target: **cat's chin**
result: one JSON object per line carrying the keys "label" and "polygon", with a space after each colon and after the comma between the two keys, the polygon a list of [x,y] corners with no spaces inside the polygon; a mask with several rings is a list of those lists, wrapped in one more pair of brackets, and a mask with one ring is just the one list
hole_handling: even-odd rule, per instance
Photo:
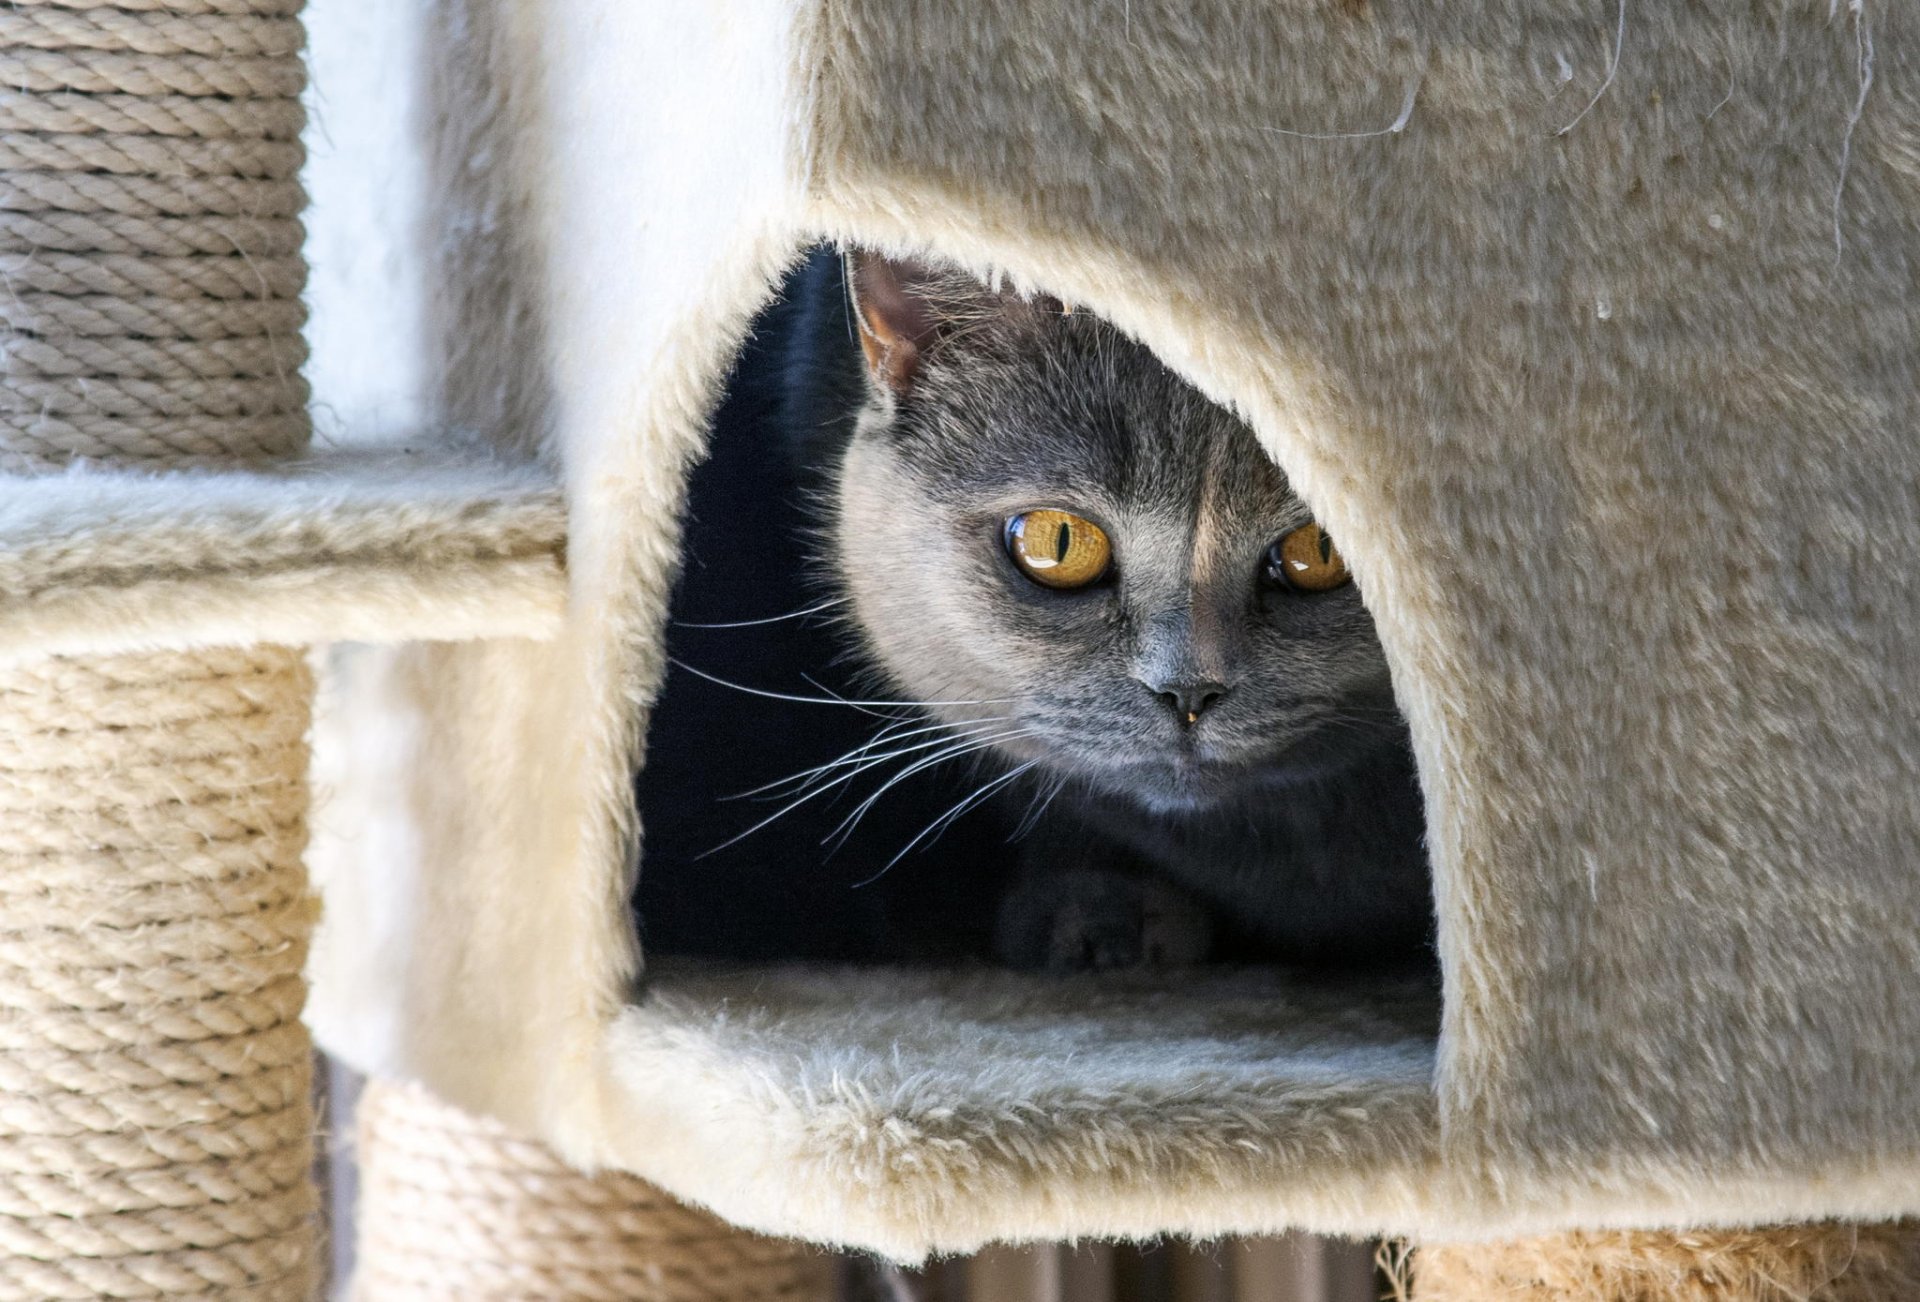
{"label": "cat's chin", "polygon": [[1274,791],[1316,780],[1321,775],[1286,766],[1219,762],[1182,757],[1164,760],[1146,760],[1105,767],[1083,777],[1106,796],[1124,799],[1146,811],[1161,816],[1183,816],[1202,813],[1240,802],[1261,792]]}
{"label": "cat's chin", "polygon": [[1308,739],[1282,750],[1251,757],[1206,757],[1189,752],[1104,762],[1082,763],[1072,777],[1103,797],[1123,800],[1159,817],[1182,817],[1207,814],[1241,804],[1348,778],[1355,764],[1366,764],[1380,752],[1374,748],[1342,748],[1330,751]]}

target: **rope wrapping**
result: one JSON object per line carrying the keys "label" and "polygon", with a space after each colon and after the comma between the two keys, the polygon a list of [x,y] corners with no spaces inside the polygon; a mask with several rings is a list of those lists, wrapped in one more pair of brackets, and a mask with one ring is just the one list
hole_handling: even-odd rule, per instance
{"label": "rope wrapping", "polygon": [[0,79],[15,90],[43,92],[126,93],[141,95],[229,96],[237,99],[289,97],[299,94],[305,78],[296,60],[274,58],[233,60],[185,54],[159,59],[146,55],[103,54],[90,49],[28,49],[0,54]]}
{"label": "rope wrapping", "polygon": [[[246,377],[98,378],[80,375],[43,377],[18,381],[0,391],[0,413],[21,414],[95,415],[136,418],[148,412],[168,416],[252,416],[281,414],[290,394],[304,397],[307,388],[296,376],[279,385],[248,383]],[[144,435],[131,436],[127,447],[137,450]],[[44,457],[44,448],[34,447],[28,453]],[[211,450],[195,449],[198,455],[212,457]],[[12,356],[11,350],[0,349],[0,359]]]}
{"label": "rope wrapping", "polygon": [[[59,659],[0,671],[0,1302],[103,1298],[312,1299],[318,1285],[318,1204],[313,1182],[312,1043],[299,1021],[314,908],[303,870],[311,678],[299,651],[271,647],[94,659]],[[126,465],[227,465],[282,456],[306,446],[300,209],[302,35],[294,0],[119,0],[112,5],[14,0],[0,14],[0,473],[54,472],[81,457]]]}
{"label": "rope wrapping", "polygon": [[293,258],[277,258],[126,256],[113,254],[75,255],[41,249],[31,256],[11,256],[0,262],[0,274],[16,296],[33,292],[71,296],[108,295],[124,298],[159,298],[187,306],[200,306],[198,299],[258,300],[258,308],[283,308],[296,303],[304,278],[304,264]]}
{"label": "rope wrapping", "polygon": [[130,136],[100,138],[93,135],[44,132],[32,137],[16,131],[0,140],[0,166],[10,170],[135,174],[169,171],[184,176],[270,178],[284,173],[290,162],[297,168],[303,152],[297,144],[236,137],[217,141],[181,140],[165,136],[151,142]]}
{"label": "rope wrapping", "polygon": [[123,422],[116,417],[84,414],[69,417],[48,413],[0,413],[0,445],[10,441],[44,443],[57,440],[77,457],[95,459],[118,455],[144,460],[184,459],[193,457],[205,439],[230,444],[296,444],[306,436],[306,422],[303,412],[261,417],[230,417],[157,418],[146,423],[139,433],[127,433]]}
{"label": "rope wrapping", "polygon": [[824,1302],[835,1295],[831,1257],[809,1246],[749,1234],[673,1199],[634,1176],[613,1172],[587,1175],[567,1167],[545,1147],[494,1122],[453,1109],[417,1086],[372,1082],[360,1099],[357,1150],[361,1173],[358,1265],[352,1294],[360,1302],[721,1302]]}
{"label": "rope wrapping", "polygon": [[129,138],[117,143],[131,148],[131,138],[145,135],[214,141],[244,139],[297,142],[304,124],[304,110],[297,98],[230,101],[179,96],[140,96],[113,94],[27,94],[0,89],[0,131],[17,132],[34,131],[58,134],[111,134]]}
{"label": "rope wrapping", "polygon": [[256,256],[287,258],[299,253],[304,234],[298,221],[286,219],[231,218],[224,220],[149,216],[125,217],[115,213],[33,212],[0,212],[0,254],[35,253],[44,250],[83,253],[159,255],[168,258],[198,254],[238,255],[242,262]]}
{"label": "rope wrapping", "polygon": [[294,0],[126,0],[111,5],[32,0],[0,8],[0,360],[8,380],[0,394],[0,472],[53,470],[77,458],[174,464],[224,464],[286,455],[306,440],[300,211],[302,30]]}
{"label": "rope wrapping", "polygon": [[[306,0],[111,0],[111,8],[131,12],[161,12],[182,15],[298,16]],[[10,7],[22,10],[91,10],[101,7],[101,0],[9,0]]]}
{"label": "rope wrapping", "polygon": [[242,12],[221,15],[183,14],[158,10],[132,11],[115,7],[82,8],[53,6],[0,9],[0,44],[15,50],[96,50],[110,53],[129,52],[172,58],[184,53],[227,59],[246,56],[277,58],[298,55],[305,41],[299,20]]}
{"label": "rope wrapping", "polygon": [[[135,216],[291,216],[301,211],[305,195],[296,181],[225,177],[114,175],[104,171],[12,171],[0,176],[0,212],[101,212]],[[98,150],[103,170],[113,161],[109,146]]]}
{"label": "rope wrapping", "polygon": [[305,994],[302,970],[315,907],[304,882],[305,734],[311,685],[303,657],[289,649],[267,648],[50,663],[0,672],[0,1302],[42,1298],[311,1297],[317,1260],[310,1041],[299,1020]]}
{"label": "rope wrapping", "polygon": [[51,310],[63,311],[68,329],[81,336],[110,336],[128,334],[151,340],[199,341],[237,339],[299,331],[305,317],[299,303],[280,301],[224,303],[160,298],[127,298],[108,296],[67,296],[51,302],[47,296],[28,293],[0,301],[0,326],[29,326]]}

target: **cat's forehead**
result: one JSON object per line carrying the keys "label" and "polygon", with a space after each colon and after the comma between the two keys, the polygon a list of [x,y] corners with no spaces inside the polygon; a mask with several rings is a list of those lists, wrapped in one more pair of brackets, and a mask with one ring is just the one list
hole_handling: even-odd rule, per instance
{"label": "cat's forehead", "polygon": [[919,464],[922,480],[969,495],[1048,493],[1135,514],[1194,520],[1199,511],[1220,524],[1286,521],[1305,512],[1286,479],[1245,424],[1174,374],[1148,350],[1097,320],[1069,318],[958,349],[931,367],[903,422],[911,428],[901,452]]}

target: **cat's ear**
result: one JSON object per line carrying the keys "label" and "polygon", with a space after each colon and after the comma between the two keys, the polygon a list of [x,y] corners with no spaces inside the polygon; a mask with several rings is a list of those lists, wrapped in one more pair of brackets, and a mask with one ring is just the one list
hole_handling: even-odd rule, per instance
{"label": "cat's ear", "polygon": [[941,314],[936,305],[936,297],[948,275],[916,261],[889,258],[864,250],[852,250],[846,256],[847,280],[863,352],[873,380],[899,396],[910,389],[926,352],[932,347],[940,328]]}

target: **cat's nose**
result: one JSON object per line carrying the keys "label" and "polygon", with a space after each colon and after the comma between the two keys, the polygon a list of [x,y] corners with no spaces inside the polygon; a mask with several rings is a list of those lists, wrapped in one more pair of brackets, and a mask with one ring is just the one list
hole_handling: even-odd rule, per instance
{"label": "cat's nose", "polygon": [[1227,686],[1216,681],[1201,681],[1148,683],[1149,690],[1186,725],[1196,724],[1203,714],[1219,702],[1228,692]]}

